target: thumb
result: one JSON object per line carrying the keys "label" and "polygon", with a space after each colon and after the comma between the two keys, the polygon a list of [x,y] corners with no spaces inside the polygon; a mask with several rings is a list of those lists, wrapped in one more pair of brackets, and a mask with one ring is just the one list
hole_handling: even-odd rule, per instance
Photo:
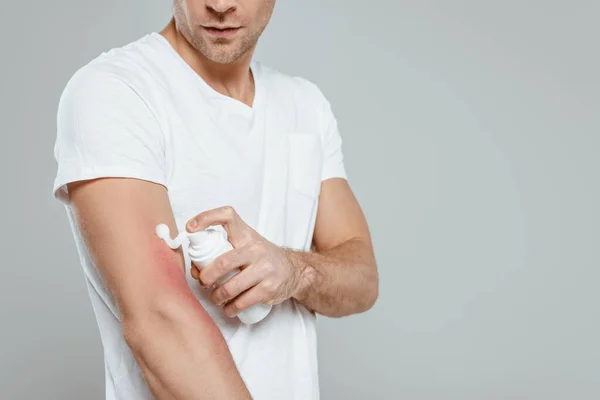
{"label": "thumb", "polygon": [[228,238],[234,247],[238,247],[248,241],[252,236],[254,232],[240,217],[234,209],[230,206],[225,206],[206,211],[189,220],[186,226],[188,232],[193,233],[207,228],[214,225],[221,225],[228,234]]}

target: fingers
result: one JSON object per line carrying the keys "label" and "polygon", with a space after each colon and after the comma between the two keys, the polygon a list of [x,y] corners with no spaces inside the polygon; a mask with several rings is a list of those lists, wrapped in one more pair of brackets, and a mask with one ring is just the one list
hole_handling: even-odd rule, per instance
{"label": "fingers", "polygon": [[266,290],[262,286],[264,285],[260,284],[246,291],[241,294],[233,301],[228,304],[224,307],[224,311],[228,317],[235,317],[241,312],[247,309],[256,304],[262,303],[265,304],[272,304],[274,303],[266,298]]}
{"label": "fingers", "polygon": [[227,252],[214,259],[210,264],[199,272],[199,280],[202,285],[206,287],[211,287],[222,278],[236,269],[252,263],[253,259],[252,254],[247,247],[245,247],[238,249],[234,249]]}
{"label": "fingers", "polygon": [[221,305],[239,295],[245,291],[252,288],[260,282],[261,278],[257,271],[250,266],[242,271],[214,290],[211,295],[212,300],[216,305]]}
{"label": "fingers", "polygon": [[193,278],[199,280],[200,275],[200,271],[196,265],[192,264],[191,267],[191,274]]}
{"label": "fingers", "polygon": [[235,241],[240,241],[250,234],[249,230],[251,229],[239,216],[235,210],[230,206],[226,206],[204,211],[206,212],[201,213],[189,220],[186,225],[187,231],[191,233],[206,229],[210,226],[217,225],[222,225],[225,230],[227,231],[229,240],[235,247]]}

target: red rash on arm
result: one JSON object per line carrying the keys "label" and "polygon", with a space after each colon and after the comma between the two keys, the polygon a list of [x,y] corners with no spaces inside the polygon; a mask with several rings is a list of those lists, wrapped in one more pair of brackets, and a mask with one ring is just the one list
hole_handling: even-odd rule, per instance
{"label": "red rash on arm", "polygon": [[[156,227],[160,222],[153,221],[152,223],[144,225],[148,231],[153,233],[152,239],[149,240],[148,247],[153,261],[149,266],[156,269],[154,272],[148,271],[146,284],[153,286],[165,288],[169,288],[180,296],[185,304],[190,304],[190,311],[197,313],[198,317],[207,323],[214,324],[210,316],[201,305],[191,290],[186,278],[186,268],[184,263],[184,259],[181,247],[172,250],[155,232]],[[171,236],[174,237],[178,234],[176,227],[170,227]],[[178,267],[180,264],[182,268]]]}
{"label": "red rash on arm", "polygon": [[187,282],[182,249],[171,250],[156,234],[156,224],[165,223],[175,235],[177,230],[166,188],[161,185],[138,179],[118,178],[104,178],[69,184],[69,192],[76,222],[92,260],[119,311],[123,337],[131,350],[156,400],[189,399],[251,399],[220,330],[194,295]]}

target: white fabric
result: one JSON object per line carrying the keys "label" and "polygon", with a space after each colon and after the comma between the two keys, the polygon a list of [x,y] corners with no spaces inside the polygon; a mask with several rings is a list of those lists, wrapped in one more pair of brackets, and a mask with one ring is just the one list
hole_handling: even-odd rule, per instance
{"label": "white fabric", "polygon": [[[186,220],[203,211],[225,205],[232,205],[246,222],[269,240],[281,246],[307,250],[311,244],[321,180],[335,177],[346,178],[337,124],[326,99],[315,85],[304,79],[284,75],[253,60],[251,67],[256,83],[256,96],[252,107],[217,92],[203,81],[160,34],[153,32],[125,46],[103,53],[75,73],[65,87],[59,104],[55,150],[58,170],[54,185],[54,196],[65,204],[77,246],[105,352],[106,399],[151,399],[151,394],[121,333],[119,313],[89,256],[73,218],[66,183],[101,177],[131,177],[159,183],[166,186],[179,231],[184,230]],[[221,329],[240,372],[255,400],[319,399],[315,315],[292,299],[275,306],[269,316],[258,324],[247,326],[225,316],[222,310],[210,301],[209,292],[189,276],[190,261],[184,244],[188,285]]]}

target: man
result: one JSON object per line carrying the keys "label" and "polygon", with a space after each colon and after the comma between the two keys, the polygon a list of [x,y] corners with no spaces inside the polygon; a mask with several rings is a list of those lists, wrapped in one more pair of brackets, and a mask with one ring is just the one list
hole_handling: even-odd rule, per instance
{"label": "man", "polygon": [[[275,0],[174,0],[174,17],[161,32],[153,32],[125,46],[101,54],[72,76],[60,97],[55,155],[59,166],[53,192],[65,205],[76,241],[105,351],[106,395],[107,399],[319,399],[314,314],[339,317],[369,310],[378,296],[378,275],[367,224],[346,179],[337,124],[326,99],[314,84],[300,78],[292,78],[252,60],[256,44],[271,16]],[[154,232],[158,223],[167,223],[173,235],[186,228],[189,232],[223,225],[234,248],[201,271],[191,268],[186,246],[174,252]],[[253,325],[243,325],[235,315],[258,302],[274,305],[267,318]],[[243,271],[221,286],[214,283],[238,266]]]}

